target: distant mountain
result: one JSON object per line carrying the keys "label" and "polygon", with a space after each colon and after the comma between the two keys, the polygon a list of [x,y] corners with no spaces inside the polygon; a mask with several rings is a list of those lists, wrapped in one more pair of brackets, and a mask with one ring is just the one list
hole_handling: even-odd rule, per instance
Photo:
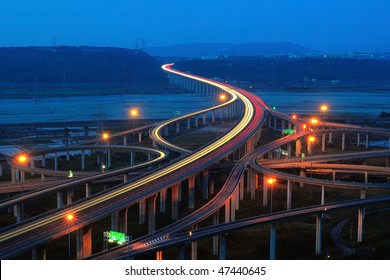
{"label": "distant mountain", "polygon": [[248,43],[244,44],[206,43],[179,44],[160,47],[150,47],[145,49],[145,52],[153,56],[168,57],[205,57],[228,56],[251,56],[277,54],[301,54],[311,52],[319,52],[303,46],[286,42],[280,43]]}
{"label": "distant mountain", "polygon": [[0,48],[0,82],[25,83],[64,83],[146,83],[166,81],[166,76],[161,70],[159,61],[142,51],[138,50],[120,48],[98,47],[83,47],[60,46],[58,47],[20,47]]}

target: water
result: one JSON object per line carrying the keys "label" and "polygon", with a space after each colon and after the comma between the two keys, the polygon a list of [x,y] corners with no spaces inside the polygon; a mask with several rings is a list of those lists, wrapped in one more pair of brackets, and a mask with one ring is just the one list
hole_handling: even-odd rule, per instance
{"label": "water", "polygon": [[58,98],[40,98],[36,104],[33,99],[10,99],[0,98],[0,124],[8,124],[46,122],[61,122],[91,120],[116,120],[129,118],[128,111],[131,107],[138,107],[140,114],[138,118],[147,119],[166,119],[209,107],[215,104],[210,98],[202,95],[191,93],[181,93],[169,94],[165,93],[163,94],[130,94],[103,96],[77,96]]}
{"label": "water", "polygon": [[[185,114],[217,104],[209,97],[192,93],[179,93],[171,94],[166,93],[162,94],[130,94],[103,96],[76,96],[60,98],[40,98],[37,104],[31,99],[10,99],[0,98],[0,124],[46,122],[59,122],[93,120],[115,120],[128,118],[128,109],[134,106],[139,107],[140,113],[139,118],[150,119],[167,119],[181,114]],[[266,101],[270,106],[274,106],[280,111],[287,113],[311,113],[318,112],[319,104],[328,103],[331,110],[327,113],[355,113],[371,116],[378,116],[382,111],[390,112],[390,93],[346,92],[322,92],[306,93],[270,92],[262,92],[257,94]]]}
{"label": "water", "polygon": [[310,92],[300,93],[278,92],[262,92],[257,94],[272,107],[275,106],[277,110],[287,113],[318,113],[320,104],[324,103],[329,105],[329,114],[335,113],[340,114],[360,114],[377,117],[382,111],[390,112],[390,93],[360,92]]}

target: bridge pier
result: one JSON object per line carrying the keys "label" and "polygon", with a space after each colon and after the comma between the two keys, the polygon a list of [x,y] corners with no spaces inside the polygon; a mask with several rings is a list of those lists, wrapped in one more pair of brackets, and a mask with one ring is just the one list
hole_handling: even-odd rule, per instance
{"label": "bridge pier", "polygon": [[226,260],[226,234],[222,234],[221,236],[220,234],[219,251],[219,260]]}
{"label": "bridge pier", "polygon": [[88,197],[92,195],[92,188],[91,183],[85,183],[85,197]]}
{"label": "bridge pier", "polygon": [[318,214],[316,217],[316,237],[315,252],[316,254],[321,255],[322,251],[322,226],[323,228],[322,219],[322,214]]}
{"label": "bridge pier", "polygon": [[359,243],[363,242],[363,237],[364,225],[365,211],[365,207],[359,207],[358,212],[358,225],[357,242]]}
{"label": "bridge pier", "polygon": [[270,260],[275,260],[276,258],[276,223],[272,223],[270,226]]}
{"label": "bridge pier", "polygon": [[[191,241],[191,260],[197,260],[198,246],[197,247],[198,243],[197,241],[193,241],[192,243]],[[198,225],[196,224],[192,226],[192,231],[198,229]]]}
{"label": "bridge pier", "polygon": [[187,118],[187,130],[190,130],[191,126],[191,119],[189,118]]}
{"label": "bridge pier", "polygon": [[202,124],[205,125],[206,125],[206,113],[204,113],[203,116]]}
{"label": "bridge pier", "polygon": [[215,110],[212,110],[211,113],[212,117],[211,115],[212,119],[211,121],[213,125],[215,122]]}
{"label": "bridge pier", "polygon": [[42,160],[41,165],[44,169],[46,166],[46,154],[42,154]]}
{"label": "bridge pier", "polygon": [[[31,168],[34,168],[35,166],[35,159],[33,155],[30,160],[30,164]],[[35,175],[35,173],[33,172],[29,173],[32,175]],[[0,166],[0,174],[1,172],[2,174],[2,169]],[[1,174],[0,175],[1,178]]]}
{"label": "bridge pier", "polygon": [[264,173],[263,175],[263,207],[266,207],[268,204],[268,186],[267,179]]}
{"label": "bridge pier", "polygon": [[62,208],[63,206],[63,192],[61,191],[57,191],[56,195],[57,199],[57,208]]}
{"label": "bridge pier", "polygon": [[139,201],[139,223],[140,225],[145,224],[146,220],[146,199],[143,199]]}
{"label": "bridge pier", "polygon": [[321,151],[324,152],[325,152],[326,146],[326,135],[324,132],[322,135],[322,143],[321,141],[322,145]]}
{"label": "bridge pier", "polygon": [[74,194],[73,188],[69,188],[67,191],[67,205],[71,204],[72,202],[72,201]]}
{"label": "bridge pier", "polygon": [[369,136],[370,135],[366,134],[366,142],[365,147],[368,148],[369,140]]}
{"label": "bridge pier", "polygon": [[328,142],[329,144],[333,143],[333,141],[332,132],[329,132]]}
{"label": "bridge pier", "polygon": [[180,124],[178,120],[176,123],[176,134],[179,134],[180,132]]}
{"label": "bridge pier", "polygon": [[167,193],[167,189],[164,189],[160,191],[160,211],[161,213],[165,213],[166,211],[166,203]]}
{"label": "bridge pier", "polygon": [[321,205],[324,205],[325,203],[325,186],[322,186],[321,189]]}
{"label": "bridge pier", "polygon": [[44,245],[40,245],[40,246],[32,248],[32,260],[45,260],[47,259],[46,250],[46,246]]}
{"label": "bridge pier", "polygon": [[172,200],[171,211],[172,209],[171,216],[173,221],[179,220],[178,219],[178,200],[179,188],[179,184],[175,184],[175,185],[171,187]]}
{"label": "bridge pier", "polygon": [[291,143],[288,143],[287,146],[287,153],[288,153],[287,157],[290,158],[291,158],[291,154],[292,148],[291,147]]}
{"label": "bridge pier", "polygon": [[138,134],[138,142],[141,143],[142,141],[142,134],[141,130]]}
{"label": "bridge pier", "polygon": [[195,200],[195,195],[194,188],[196,175],[191,175],[188,179],[188,207],[189,209],[193,209],[194,208]]}
{"label": "bridge pier", "polygon": [[206,169],[202,171],[202,199],[206,200],[208,199],[209,185],[209,173],[208,169]]}
{"label": "bridge pier", "polygon": [[81,228],[76,231],[76,256],[77,260],[85,258],[91,255],[92,255],[92,229],[91,225],[88,225]]}
{"label": "bridge pier", "polygon": [[16,223],[19,223],[23,221],[24,219],[24,207],[23,203],[18,203],[20,204],[15,204],[14,207],[14,215],[16,215]]}
{"label": "bridge pier", "polygon": [[[218,245],[219,237],[220,236],[216,235],[214,236],[213,237],[213,255],[218,255]],[[213,225],[215,226],[219,224],[219,210],[217,210],[213,215]]]}
{"label": "bridge pier", "polygon": [[[306,177],[306,175],[304,169],[301,168],[300,170],[300,174],[298,174],[302,177]],[[301,188],[302,187],[304,186],[304,183],[302,182],[299,183]]]}
{"label": "bridge pier", "polygon": [[148,201],[148,233],[151,234],[155,232],[156,228],[156,201],[157,195],[153,195],[147,199]]}
{"label": "bridge pier", "polygon": [[342,133],[342,151],[346,150],[345,149],[345,133]]}
{"label": "bridge pier", "polygon": [[127,136],[124,136],[123,139],[123,146],[127,146]]}
{"label": "bridge pier", "polygon": [[163,251],[161,250],[159,251],[157,251],[156,254],[156,260],[163,260]]}
{"label": "bridge pier", "polygon": [[357,133],[357,147],[361,146],[360,145],[360,133]]}
{"label": "bridge pier", "polygon": [[302,142],[301,138],[298,138],[295,142],[295,156],[297,157],[301,154]]}

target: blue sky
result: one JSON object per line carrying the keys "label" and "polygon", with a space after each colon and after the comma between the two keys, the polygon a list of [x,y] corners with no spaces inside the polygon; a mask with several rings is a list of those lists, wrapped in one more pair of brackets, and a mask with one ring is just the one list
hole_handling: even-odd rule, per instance
{"label": "blue sky", "polygon": [[143,40],[146,46],[161,46],[179,43],[237,43],[260,42],[290,42],[329,52],[360,51],[381,52],[390,50],[390,1],[383,0],[250,0],[108,0],[0,0],[0,46],[50,46],[55,35],[58,45],[74,45],[109,46],[133,48],[137,39],[140,45]]}

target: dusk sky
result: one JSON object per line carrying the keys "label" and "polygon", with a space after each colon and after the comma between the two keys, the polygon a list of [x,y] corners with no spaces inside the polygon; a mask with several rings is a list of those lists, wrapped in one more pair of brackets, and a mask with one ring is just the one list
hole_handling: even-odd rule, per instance
{"label": "dusk sky", "polygon": [[141,44],[145,42],[146,47],[159,46],[182,43],[234,43],[267,42],[289,42],[303,45],[307,47],[328,52],[360,51],[379,52],[390,52],[390,0],[293,0],[163,0],[35,0],[1,0],[0,8],[0,46],[51,46],[55,35],[57,45],[83,45],[134,48],[136,40]]}

